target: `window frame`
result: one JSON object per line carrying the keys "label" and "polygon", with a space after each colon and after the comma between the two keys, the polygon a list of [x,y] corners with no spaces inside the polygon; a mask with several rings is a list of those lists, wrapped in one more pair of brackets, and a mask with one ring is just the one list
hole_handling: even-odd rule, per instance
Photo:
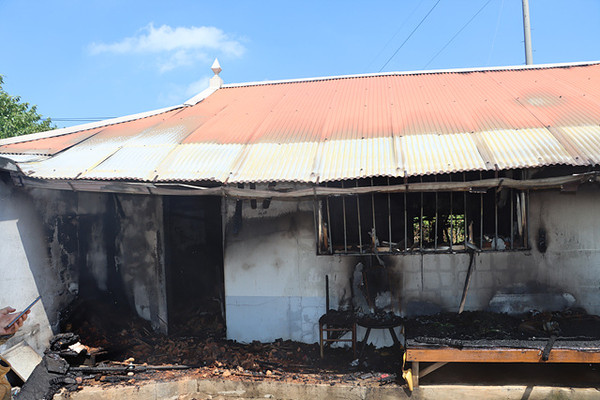
{"label": "window frame", "polygon": [[[475,244],[478,251],[487,252],[531,251],[529,232],[529,190],[519,190],[500,186],[484,189],[474,189],[455,191],[415,191],[405,190],[400,193],[376,193],[372,191],[362,194],[332,195],[315,198],[315,221],[317,225],[317,255],[367,255],[444,254],[467,253],[470,244]],[[402,179],[408,188],[411,183],[436,182],[455,182],[458,178],[465,183],[481,181],[485,178],[510,176],[514,179],[525,179],[525,170],[506,171],[464,172],[460,173]],[[387,186],[391,186],[391,178],[398,184],[399,179],[387,177],[350,180],[333,183],[321,183],[325,187],[341,187],[342,189],[365,186],[381,186],[381,180],[385,179]],[[341,207],[343,239],[332,240],[332,201],[339,201]],[[387,225],[380,229],[388,231],[382,234],[378,228],[375,206],[376,196],[387,205]],[[499,231],[499,196],[504,196],[503,214],[508,214],[504,206],[510,204],[510,228],[504,224],[503,229]],[[442,247],[438,224],[442,215],[450,218],[450,225],[447,244]],[[419,198],[417,221],[413,222],[409,221],[408,199],[415,196]],[[396,242],[392,230],[392,221],[401,218],[404,234],[400,241]],[[357,241],[349,240],[349,212],[355,212]],[[424,197],[435,197],[434,214],[424,213],[425,203]],[[402,199],[401,216],[392,212],[392,196]],[[379,246],[374,245],[374,239],[365,238],[365,224],[375,231]],[[424,246],[425,221],[429,221],[427,230],[430,244],[433,230],[433,247]],[[449,211],[440,206],[440,195],[449,195]],[[484,220],[493,218],[493,233],[489,228],[485,228]],[[461,202],[462,213],[455,213],[455,197]],[[519,245],[515,247],[515,228],[519,229]],[[478,237],[471,237],[473,243],[469,243],[468,238],[477,229]],[[354,199],[356,203],[356,211],[347,204]],[[409,229],[413,229],[412,242],[409,247]],[[461,234],[460,243],[454,240],[455,233]],[[367,216],[364,207],[371,208],[371,215]],[[480,215],[474,216],[472,210],[478,208]],[[457,219],[461,221],[462,227],[455,228]],[[487,205],[493,195],[493,206]],[[520,213],[520,228],[515,225],[519,218]],[[379,179],[378,185],[374,185],[374,179]],[[486,238],[488,233],[493,235],[492,239]],[[404,241],[403,247],[395,245]],[[365,204],[361,210],[361,198]],[[478,205],[470,205],[470,202],[478,202]],[[366,215],[370,221],[364,221]],[[475,222],[480,225],[475,229]],[[504,248],[499,245],[502,240]],[[414,204],[411,210],[414,215]]]}

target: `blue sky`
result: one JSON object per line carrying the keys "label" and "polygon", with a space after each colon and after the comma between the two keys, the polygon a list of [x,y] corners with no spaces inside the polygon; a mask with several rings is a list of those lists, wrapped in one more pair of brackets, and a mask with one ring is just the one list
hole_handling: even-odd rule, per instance
{"label": "blue sky", "polygon": [[[121,0],[85,1],[30,1],[0,0],[0,74],[4,76],[4,89],[39,107],[37,111],[52,118],[115,117],[181,103],[205,88],[212,73],[209,67],[217,56],[223,69],[221,75],[226,83],[409,70],[517,65],[524,64],[521,0],[445,0],[345,1],[125,1]],[[534,63],[550,63],[600,60],[600,0],[530,0],[530,6]],[[454,39],[449,41],[480,9],[479,13]],[[403,43],[429,11],[428,16],[400,49]],[[56,121],[59,127],[77,123]]]}

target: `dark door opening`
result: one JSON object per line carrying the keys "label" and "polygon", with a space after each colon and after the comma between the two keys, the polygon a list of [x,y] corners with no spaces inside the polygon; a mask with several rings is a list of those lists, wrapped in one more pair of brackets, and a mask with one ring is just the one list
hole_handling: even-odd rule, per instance
{"label": "dark door opening", "polygon": [[165,254],[165,265],[167,280],[167,293],[169,324],[169,334],[174,336],[223,337],[225,333],[225,324],[222,232],[221,205],[221,197],[207,197],[169,196],[164,198]]}

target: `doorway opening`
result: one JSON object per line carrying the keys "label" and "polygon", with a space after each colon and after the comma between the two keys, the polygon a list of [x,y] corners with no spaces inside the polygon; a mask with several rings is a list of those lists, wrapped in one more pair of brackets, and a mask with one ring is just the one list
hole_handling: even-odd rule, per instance
{"label": "doorway opening", "polygon": [[223,255],[223,235],[221,213],[221,198],[205,196],[165,196],[164,201],[165,252],[165,266],[167,281],[167,296],[169,321],[169,334],[175,336],[212,337],[220,338],[225,336],[225,309]]}

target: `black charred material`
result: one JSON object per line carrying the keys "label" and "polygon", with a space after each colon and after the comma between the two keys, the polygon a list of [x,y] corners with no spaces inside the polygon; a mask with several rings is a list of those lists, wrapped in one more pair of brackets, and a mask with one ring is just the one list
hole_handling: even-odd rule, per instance
{"label": "black charred material", "polygon": [[74,372],[89,374],[126,374],[130,372],[141,372],[165,370],[183,370],[192,368],[191,366],[183,365],[168,365],[154,366],[140,365],[128,364],[130,365],[117,366],[79,367],[72,367],[70,370]]}
{"label": "black charred material", "polygon": [[351,326],[356,320],[354,313],[350,311],[328,310],[327,313],[320,317],[319,321],[321,324],[325,324],[333,326]]}
{"label": "black charred material", "polygon": [[66,360],[55,353],[48,353],[43,359],[43,363],[45,367],[48,372],[55,373],[63,375],[66,374],[69,369],[69,364]]}
{"label": "black charred material", "polygon": [[444,346],[459,348],[460,349],[464,347],[464,342],[460,340],[446,338],[424,337],[416,337],[413,341],[421,343],[430,344]]}
{"label": "black charred material", "polygon": [[28,379],[22,387],[18,397],[19,400],[51,400],[56,393],[63,387],[67,387],[68,391],[77,389],[76,376],[68,372],[68,363],[57,355],[53,353],[49,353],[44,356],[43,360],[34,370]]}
{"label": "black charred material", "polygon": [[551,351],[557,338],[556,336],[551,336],[546,345],[542,353],[542,357],[541,357],[543,361],[548,361],[550,354]]}
{"label": "black charred material", "polygon": [[579,341],[584,340],[589,341],[600,340],[600,317],[595,315],[589,315],[580,309],[570,309],[562,312],[538,312],[515,316],[505,314],[480,311],[469,311],[458,314],[446,312],[437,314],[406,319],[404,323],[407,338],[446,338],[465,341],[486,339],[491,340],[530,340],[556,336],[558,340]]}
{"label": "black charred material", "polygon": [[525,338],[529,336],[519,331],[519,326],[521,322],[520,318],[505,314],[480,311],[467,311],[460,314],[446,312],[428,316],[421,316],[407,319],[404,324],[407,338],[425,337],[448,338],[459,340],[492,339],[514,339]]}
{"label": "black charred material", "polygon": [[541,253],[545,253],[547,249],[547,244],[546,231],[543,227],[538,230],[538,236],[537,245],[538,249]]}
{"label": "black charred material", "polygon": [[232,226],[233,234],[236,235],[241,231],[242,227],[242,216],[243,200],[238,200],[237,202],[236,200],[235,212],[233,216]]}
{"label": "black charred material", "polygon": [[357,321],[358,325],[369,328],[381,329],[384,328],[391,328],[399,326],[403,324],[404,320],[403,318],[398,316],[391,312],[377,312],[379,313],[359,314],[357,316]]}
{"label": "black charred material", "polygon": [[57,352],[63,350],[76,343],[80,341],[79,336],[71,332],[67,332],[69,333],[64,333],[55,335],[50,341],[50,351]]}

